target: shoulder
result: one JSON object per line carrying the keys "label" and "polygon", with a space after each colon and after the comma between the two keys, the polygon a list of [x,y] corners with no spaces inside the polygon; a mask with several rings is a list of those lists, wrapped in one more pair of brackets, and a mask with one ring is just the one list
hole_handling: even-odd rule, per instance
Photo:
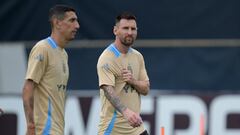
{"label": "shoulder", "polygon": [[137,56],[138,57],[143,57],[143,55],[137,50],[133,48],[129,48],[132,49],[130,51],[132,54]]}
{"label": "shoulder", "polygon": [[115,51],[114,52],[114,47],[113,49],[111,45],[108,46],[108,47],[104,49],[104,50],[100,56],[99,59],[112,59],[117,58],[119,54]]}
{"label": "shoulder", "polygon": [[63,55],[67,58],[68,58],[68,54],[66,50],[64,48],[63,51]]}
{"label": "shoulder", "polygon": [[44,51],[45,50],[49,50],[47,49],[51,47],[50,46],[46,39],[44,39],[39,41],[33,46],[32,51],[36,51],[39,50],[40,52],[40,50]]}
{"label": "shoulder", "polygon": [[117,58],[115,53],[110,49],[110,46],[108,46],[101,54],[99,57],[97,65],[99,66],[103,65],[107,63],[110,64],[115,62],[113,61]]}

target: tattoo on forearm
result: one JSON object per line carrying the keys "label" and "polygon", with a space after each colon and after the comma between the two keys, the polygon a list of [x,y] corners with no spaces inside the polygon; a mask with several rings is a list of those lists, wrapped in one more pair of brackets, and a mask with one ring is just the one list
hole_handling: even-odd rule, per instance
{"label": "tattoo on forearm", "polygon": [[125,107],[121,102],[119,98],[114,92],[112,87],[110,86],[111,87],[107,86],[103,86],[104,92],[104,93],[106,97],[117,110],[121,113],[126,109],[126,105]]}

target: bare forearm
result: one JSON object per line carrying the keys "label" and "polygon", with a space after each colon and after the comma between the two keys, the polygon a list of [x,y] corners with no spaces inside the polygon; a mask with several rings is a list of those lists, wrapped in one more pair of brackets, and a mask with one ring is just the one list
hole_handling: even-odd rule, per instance
{"label": "bare forearm", "polygon": [[133,80],[130,85],[132,85],[139,93],[143,95],[147,95],[149,91],[150,87],[149,89],[150,85],[149,81],[141,81]]}
{"label": "bare forearm", "polygon": [[23,102],[24,102],[23,105],[24,103],[24,108],[26,119],[28,124],[33,124],[34,123],[33,116],[33,98],[29,98],[27,99],[25,98]]}
{"label": "bare forearm", "polygon": [[23,102],[25,114],[28,126],[30,126],[34,125],[33,111],[34,105],[34,99],[33,95],[34,83],[29,80],[27,80],[24,85],[23,92],[22,97],[23,95]]}
{"label": "bare forearm", "polygon": [[117,110],[121,113],[123,113],[123,112],[126,108],[126,106],[122,104],[119,98],[114,91],[114,88],[112,86],[108,86],[104,85],[101,87],[104,91],[104,93],[106,97],[110,102],[116,109]]}

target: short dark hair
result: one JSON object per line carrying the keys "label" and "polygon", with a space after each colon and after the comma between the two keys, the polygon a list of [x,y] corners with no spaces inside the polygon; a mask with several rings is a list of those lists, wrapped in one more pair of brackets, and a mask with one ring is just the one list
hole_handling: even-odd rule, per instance
{"label": "short dark hair", "polygon": [[134,20],[136,21],[136,17],[133,13],[126,11],[120,14],[116,17],[115,24],[119,23],[121,19]]}
{"label": "short dark hair", "polygon": [[53,23],[52,25],[52,19],[55,18],[60,19],[58,20],[63,20],[66,12],[72,11],[76,13],[76,10],[73,8],[69,6],[65,5],[56,5],[50,9],[49,12],[49,20],[52,27]]}

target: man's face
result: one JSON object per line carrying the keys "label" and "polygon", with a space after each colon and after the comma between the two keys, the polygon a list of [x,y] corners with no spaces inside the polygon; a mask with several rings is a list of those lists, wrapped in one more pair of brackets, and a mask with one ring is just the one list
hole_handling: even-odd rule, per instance
{"label": "man's face", "polygon": [[137,36],[137,25],[135,20],[133,20],[121,19],[119,23],[114,27],[114,34],[116,35],[117,39],[119,39],[122,44],[126,46],[131,46],[134,42]]}
{"label": "man's face", "polygon": [[80,25],[79,25],[77,17],[75,13],[76,12],[68,11],[70,12],[66,12],[65,15],[64,19],[63,20],[59,20],[59,30],[61,34],[62,34],[65,39],[69,41],[74,39],[78,29],[79,29]]}

